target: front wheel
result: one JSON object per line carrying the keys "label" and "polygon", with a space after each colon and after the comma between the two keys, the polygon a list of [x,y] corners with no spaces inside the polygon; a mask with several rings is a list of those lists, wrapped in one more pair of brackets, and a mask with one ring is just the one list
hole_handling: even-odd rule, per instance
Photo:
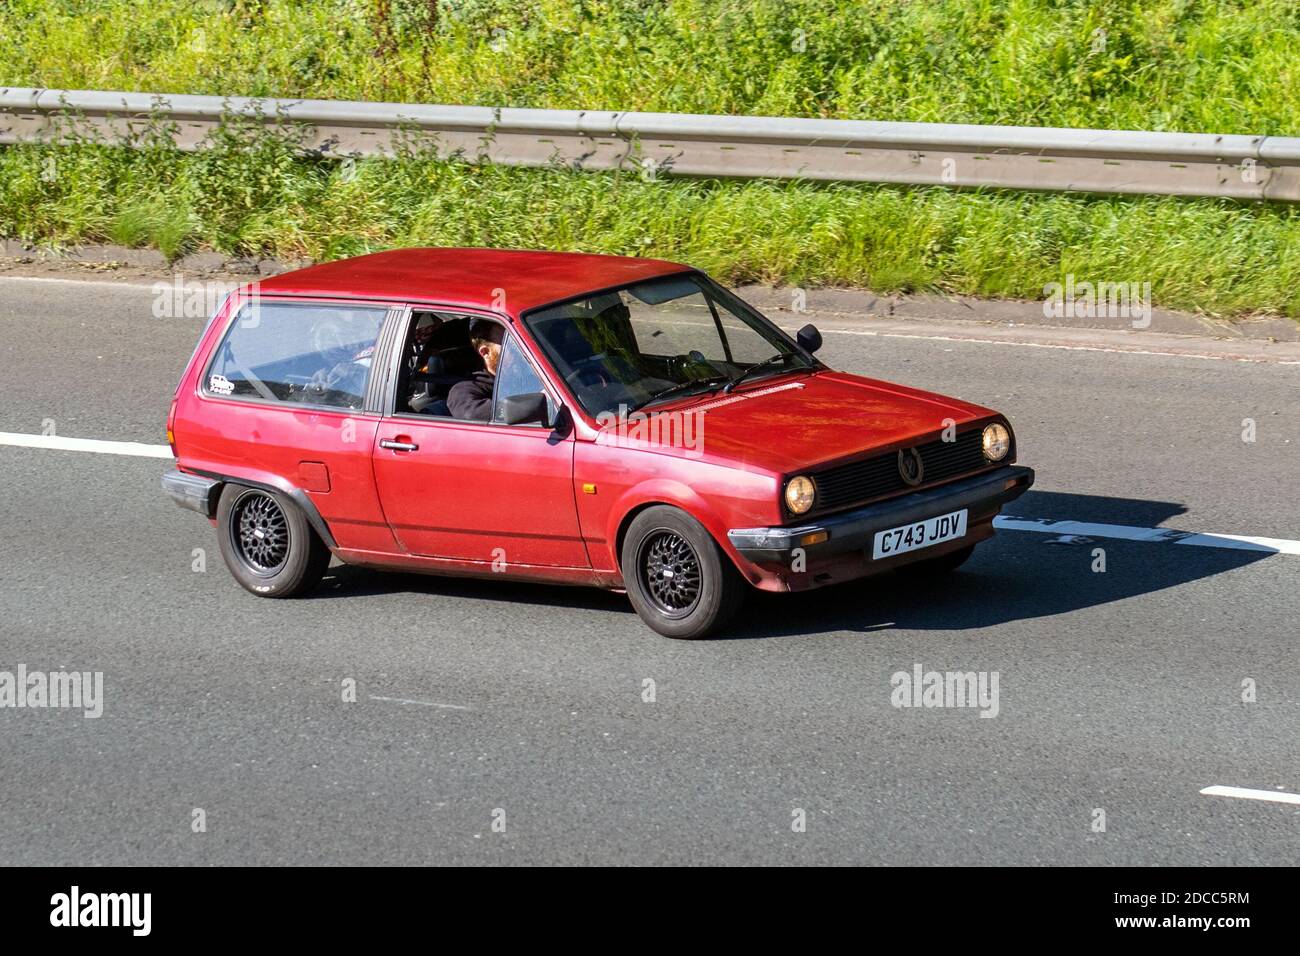
{"label": "front wheel", "polygon": [[229,569],[239,584],[252,593],[262,597],[285,598],[305,593],[319,582],[330,562],[329,549],[311,527],[302,511],[286,496],[261,489],[227,483],[222,490],[217,509],[217,523],[220,550]]}
{"label": "front wheel", "polygon": [[638,514],[627,530],[621,550],[621,568],[629,598],[642,620],[661,635],[681,639],[701,638],[723,626],[743,603],[745,583],[701,523],[679,509],[658,504]]}

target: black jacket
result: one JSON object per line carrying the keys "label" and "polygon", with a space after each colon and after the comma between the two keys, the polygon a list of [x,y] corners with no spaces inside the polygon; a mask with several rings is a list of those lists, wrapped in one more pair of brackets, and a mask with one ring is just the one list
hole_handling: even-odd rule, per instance
{"label": "black jacket", "polygon": [[495,376],[485,370],[480,370],[467,380],[459,382],[452,387],[448,395],[447,404],[453,417],[464,420],[487,421],[491,419]]}

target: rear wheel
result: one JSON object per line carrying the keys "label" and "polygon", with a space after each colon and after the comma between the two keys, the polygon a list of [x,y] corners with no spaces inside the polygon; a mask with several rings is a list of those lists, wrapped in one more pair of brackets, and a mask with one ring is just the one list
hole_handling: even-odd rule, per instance
{"label": "rear wheel", "polygon": [[653,629],[664,636],[683,639],[701,638],[723,626],[743,603],[745,583],[701,523],[679,509],[661,504],[639,513],[627,530],[621,552],[621,565],[628,596],[640,617]]}
{"label": "rear wheel", "polygon": [[227,484],[222,491],[217,510],[219,545],[223,558],[235,579],[248,591],[263,597],[284,598],[306,593],[318,583],[329,565],[329,549],[311,527],[302,511],[284,495],[246,486]]}

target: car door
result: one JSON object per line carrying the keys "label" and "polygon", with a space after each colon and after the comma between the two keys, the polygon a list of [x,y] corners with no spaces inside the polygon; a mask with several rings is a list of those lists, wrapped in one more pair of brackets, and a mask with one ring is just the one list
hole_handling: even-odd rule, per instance
{"label": "car door", "polygon": [[498,571],[517,565],[586,568],[590,565],[578,525],[572,478],[574,440],[571,433],[561,436],[542,424],[505,425],[500,414],[505,399],[512,395],[547,391],[518,338],[506,331],[495,385],[493,421],[475,422],[397,411],[392,397],[379,428],[373,454],[375,480],[386,519],[401,548],[414,555],[491,563]]}

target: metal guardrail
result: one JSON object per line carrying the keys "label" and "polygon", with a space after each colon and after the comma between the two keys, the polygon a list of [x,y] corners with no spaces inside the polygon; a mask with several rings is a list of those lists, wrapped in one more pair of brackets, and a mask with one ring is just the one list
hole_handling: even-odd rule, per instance
{"label": "metal guardrail", "polygon": [[1148,194],[1300,201],[1300,138],[710,115],[526,109],[11,88],[0,88],[0,144],[54,141],[63,130],[117,137],[158,115],[175,125],[175,140],[181,149],[198,149],[225,116],[299,125],[305,148],[336,157],[389,155],[400,142],[423,142],[444,156],[458,154],[493,163],[526,166],[562,165],[576,169],[636,169],[658,174],[733,177],[761,177],[1130,194]]}

